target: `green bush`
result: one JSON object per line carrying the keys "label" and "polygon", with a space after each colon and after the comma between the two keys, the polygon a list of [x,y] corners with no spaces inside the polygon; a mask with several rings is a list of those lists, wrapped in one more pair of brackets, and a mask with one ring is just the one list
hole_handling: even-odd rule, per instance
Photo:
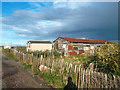
{"label": "green bush", "polygon": [[97,51],[96,52],[98,59],[97,64],[98,62],[98,68],[100,68],[103,72],[107,73],[111,73],[116,75],[120,75],[120,44],[118,43],[115,44],[107,45],[100,47],[101,48]]}
{"label": "green bush", "polygon": [[89,68],[87,67],[91,64],[90,63],[94,62],[94,68],[96,68],[97,66],[98,70],[96,70],[102,72],[106,73],[110,73],[115,75],[119,75],[120,77],[120,44],[118,43],[114,44],[104,45],[100,47],[100,48],[95,50],[96,55],[92,56],[88,56],[87,58],[88,60],[87,61],[83,63],[84,67],[85,68]]}

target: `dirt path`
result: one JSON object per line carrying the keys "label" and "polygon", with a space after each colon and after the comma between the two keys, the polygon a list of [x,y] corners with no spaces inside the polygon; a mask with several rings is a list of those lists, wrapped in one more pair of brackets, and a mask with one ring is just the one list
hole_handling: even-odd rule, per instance
{"label": "dirt path", "polygon": [[46,81],[40,80],[39,79],[34,77],[31,73],[26,70],[24,70],[22,66],[21,66],[19,62],[15,62],[15,61],[9,58],[4,55],[2,55],[2,71],[3,69],[2,73],[3,71],[2,76],[2,88],[51,88],[52,90],[52,87],[46,84],[48,83]]}

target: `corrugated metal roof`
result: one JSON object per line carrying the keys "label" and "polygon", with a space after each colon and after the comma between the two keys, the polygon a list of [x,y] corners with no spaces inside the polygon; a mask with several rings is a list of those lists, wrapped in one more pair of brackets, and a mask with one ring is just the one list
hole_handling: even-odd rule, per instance
{"label": "corrugated metal roof", "polygon": [[103,40],[93,40],[83,39],[79,39],[71,38],[59,37],[60,38],[71,42],[78,43],[90,43],[97,44],[95,43],[100,44],[104,44],[105,42],[109,44],[111,43],[111,42]]}

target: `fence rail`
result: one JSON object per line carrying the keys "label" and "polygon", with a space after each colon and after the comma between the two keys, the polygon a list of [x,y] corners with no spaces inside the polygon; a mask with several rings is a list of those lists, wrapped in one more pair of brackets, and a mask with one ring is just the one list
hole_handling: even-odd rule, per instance
{"label": "fence rail", "polygon": [[57,76],[61,76],[62,78],[61,82],[65,84],[67,84],[67,80],[69,76],[70,76],[75,84],[78,88],[120,88],[120,77],[117,77],[113,75],[107,74],[105,74],[101,72],[97,72],[92,69],[94,69],[93,66],[95,64],[90,64],[89,68],[86,69],[86,71],[83,67],[82,69],[82,65],[73,65],[75,64],[65,62],[64,59],[47,59],[43,58],[42,54],[40,58],[38,58],[33,56],[33,54],[25,54],[21,52],[19,52],[15,50],[10,50],[12,51],[7,51],[12,54],[22,63],[24,63],[28,65],[32,65],[32,70],[35,71],[41,70],[44,74],[44,72],[48,72],[53,75],[53,74]]}

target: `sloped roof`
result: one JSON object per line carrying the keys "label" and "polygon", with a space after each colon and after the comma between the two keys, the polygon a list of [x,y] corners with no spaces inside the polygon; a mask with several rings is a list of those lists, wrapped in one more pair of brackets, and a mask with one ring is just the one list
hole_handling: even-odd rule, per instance
{"label": "sloped roof", "polygon": [[[94,40],[82,39],[69,38],[63,37],[58,37],[60,38],[71,42],[78,43],[90,43],[97,44],[95,43],[100,44],[104,44],[105,42],[109,44],[111,43],[111,42],[103,40]],[[57,39],[56,38],[56,40],[57,40]]]}
{"label": "sloped roof", "polygon": [[27,44],[28,42],[33,43],[52,43],[49,41],[28,41]]}

